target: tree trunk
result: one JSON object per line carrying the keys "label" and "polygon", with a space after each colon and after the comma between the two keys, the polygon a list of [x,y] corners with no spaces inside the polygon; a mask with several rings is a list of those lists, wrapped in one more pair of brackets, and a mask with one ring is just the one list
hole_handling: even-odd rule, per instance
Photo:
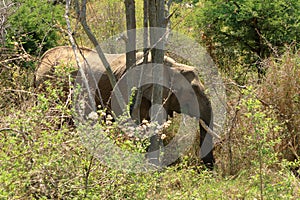
{"label": "tree trunk", "polygon": [[150,42],[152,50],[151,49],[152,58],[152,62],[155,63],[161,63],[163,62],[164,54],[164,49],[163,51],[164,43],[164,36],[165,32],[164,28],[166,27],[166,20],[164,15],[165,13],[164,4],[164,0],[150,0],[149,3],[149,24],[152,29],[151,28],[150,35]]}
{"label": "tree trunk", "polygon": [[144,50],[143,48],[144,56],[143,62],[144,64],[148,63],[149,46],[149,41],[148,37],[149,37],[148,31],[149,23],[148,24],[149,20],[149,0],[144,0],[144,9],[143,7],[144,15],[144,19],[143,23],[144,29],[143,42]]}
{"label": "tree trunk", "polygon": [[[152,64],[152,68],[153,72],[152,71],[153,83],[154,83],[152,93],[152,97],[151,104],[152,102],[151,117],[151,121],[156,121],[161,124],[164,119],[163,114],[163,89],[159,83],[161,83],[163,78],[163,68],[162,68],[164,57],[164,44],[165,28],[166,26],[164,12],[165,12],[164,5],[164,0],[149,0],[149,14],[150,36],[151,60]],[[150,140],[151,145],[149,147],[148,152],[149,150],[148,156],[149,162],[157,166],[161,164],[159,159],[160,155],[160,149],[162,145],[162,142],[159,135],[153,135]]]}
{"label": "tree trunk", "polygon": [[135,1],[133,0],[125,0],[125,5],[126,19],[127,33],[126,50],[126,68],[127,70],[130,68],[135,66],[136,62],[136,26],[135,7]]}
{"label": "tree trunk", "polygon": [[[163,76],[163,70],[162,66],[164,57],[164,38],[165,34],[166,20],[164,15],[165,13],[164,4],[164,0],[150,0],[149,3],[149,24],[151,28],[150,31],[150,37],[151,55],[151,59],[153,66],[153,83],[161,83]],[[152,95],[152,105],[162,105],[162,97],[163,89],[159,84],[155,84],[153,88]],[[162,123],[161,119],[158,115],[160,114],[158,110],[155,112],[155,116],[152,115],[157,122]]]}

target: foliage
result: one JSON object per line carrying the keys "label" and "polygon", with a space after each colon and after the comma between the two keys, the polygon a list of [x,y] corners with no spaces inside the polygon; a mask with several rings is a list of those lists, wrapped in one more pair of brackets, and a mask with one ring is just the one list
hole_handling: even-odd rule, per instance
{"label": "foliage", "polygon": [[[0,132],[5,136],[1,138],[1,149],[0,153],[1,165],[0,181],[1,185],[0,197],[5,199],[26,198],[49,199],[99,199],[154,199],[212,199],[253,198],[258,196],[259,187],[255,174],[256,168],[249,173],[242,172],[236,177],[223,177],[217,168],[217,175],[195,166],[189,166],[185,160],[181,163],[158,172],[144,173],[126,173],[106,166],[96,158],[82,145],[79,133],[66,123],[62,123],[63,119],[70,114],[64,103],[57,101],[57,93],[60,93],[59,89],[52,88],[48,93],[38,95],[37,104],[27,108],[26,112],[14,111],[10,116],[6,116],[4,125],[9,128]],[[266,184],[265,196],[278,197],[289,199],[298,198],[300,194],[296,179],[291,175],[289,171],[283,168],[279,173],[264,171],[264,180]],[[273,154],[266,146],[272,143],[264,143],[259,142],[251,146],[256,150],[255,145],[264,145],[267,151],[264,155],[264,159]],[[258,121],[265,123],[264,127],[273,126],[261,120],[259,115]],[[249,105],[252,100],[246,102],[251,110],[253,104]],[[253,175],[250,180],[248,174]],[[258,162],[255,158],[252,162]]]}
{"label": "foliage", "polygon": [[194,9],[194,14],[190,16],[194,30],[194,37],[204,44],[219,66],[229,71],[232,66],[236,65],[240,65],[247,68],[255,66],[258,70],[260,74],[264,72],[260,65],[260,61],[272,55],[279,55],[283,53],[285,44],[290,44],[294,42],[299,42],[298,34],[300,30],[299,15],[300,17],[300,4],[298,0],[260,1],[251,0],[233,1],[213,0],[215,1],[204,1]]}
{"label": "foliage", "polygon": [[15,9],[14,13],[8,18],[9,27],[7,30],[7,45],[9,46],[11,43],[16,42],[20,43],[24,48],[26,52],[32,55],[39,55],[48,49],[57,45],[57,42],[60,38],[58,33],[58,27],[62,27],[65,24],[63,16],[64,14],[64,7],[61,5],[54,5],[50,3],[46,0],[37,1],[33,0],[16,0],[14,9]]}
{"label": "foliage", "polygon": [[[249,82],[245,85],[239,85],[231,79],[239,79],[237,70],[242,71],[244,57],[239,57],[241,50],[238,45],[233,45],[225,51],[236,54],[240,60],[236,61],[228,59],[230,54],[225,55],[219,63],[221,67],[231,66],[239,62],[225,80],[228,97],[228,123],[221,141],[215,145],[216,168],[213,172],[207,171],[186,156],[181,159],[179,163],[156,172],[146,173],[123,172],[110,167],[96,158],[94,154],[83,145],[79,127],[75,128],[72,118],[74,112],[71,108],[72,102],[69,91],[65,84],[71,69],[65,69],[60,65],[56,70],[57,79],[54,85],[51,81],[45,82],[46,90],[38,91],[32,88],[33,76],[33,67],[20,67],[19,63],[1,62],[8,59],[1,54],[0,83],[0,166],[0,199],[258,199],[262,196],[272,199],[300,199],[300,193],[299,178],[290,169],[298,170],[299,175],[299,118],[299,87],[300,83],[299,52],[295,52],[294,48],[286,49],[282,57],[273,57],[263,60],[262,66],[268,68],[265,79],[258,85],[255,81]],[[108,118],[107,113],[100,111],[97,116],[101,126],[95,128],[108,129],[107,136],[114,140],[123,150],[145,152],[145,146],[124,134],[120,128],[123,124],[119,121],[99,120],[102,116]],[[174,134],[178,128],[179,124],[175,119],[167,130],[163,130],[163,135]],[[98,31],[110,35],[112,29],[117,32],[122,25],[114,27],[108,22],[109,27],[103,26]],[[105,10],[103,4],[109,1],[92,1],[98,5],[91,4],[90,9],[94,8],[96,13]],[[112,16],[114,23],[118,22],[120,4],[113,4],[110,8],[116,16]],[[100,14],[95,14],[91,23],[96,23],[92,26],[97,32],[97,25]],[[133,135],[141,133],[126,123],[126,128],[133,130]],[[21,49],[19,43],[11,48],[13,52]],[[194,21],[183,21],[187,26]],[[192,30],[184,30],[190,34],[196,29]],[[185,8],[180,7],[182,13],[186,12]],[[247,80],[252,81],[251,72]],[[194,8],[188,8],[191,15]],[[190,133],[190,126],[185,130]],[[105,17],[100,19],[109,19]]]}
{"label": "foliage", "polygon": [[282,149],[284,157],[290,161],[292,161],[297,158],[299,159],[300,151],[300,147],[299,143],[300,139],[300,121],[299,117],[300,113],[300,87],[299,89],[300,81],[300,66],[299,51],[295,52],[289,49],[294,47],[289,47],[285,53],[279,58],[269,58],[262,64],[269,70],[263,82],[258,88],[258,95],[260,99],[263,99],[264,103],[275,111],[277,120],[281,122],[284,129],[282,132],[283,140],[282,145]]}
{"label": "foliage", "polygon": [[[106,1],[95,1],[87,2],[87,22],[96,38],[100,42],[107,40],[108,38],[116,35],[124,31],[125,31],[125,15],[124,2],[119,0],[110,0]],[[94,47],[89,40],[81,26],[76,26],[77,22],[74,22],[75,36],[79,45],[84,46],[90,47]],[[108,49],[110,48],[104,50],[114,53],[115,49]]]}
{"label": "foliage", "polygon": [[[247,110],[244,114],[246,118],[250,120],[248,130],[251,134],[245,134],[244,138],[249,145],[248,148],[248,153],[252,155],[251,150],[258,152],[253,154],[255,156],[251,160],[251,164],[255,173],[252,177],[255,182],[259,183],[260,187],[260,194],[261,200],[265,194],[265,189],[269,187],[267,183],[265,183],[266,177],[267,179],[266,173],[269,167],[279,163],[276,150],[276,145],[280,143],[281,139],[278,133],[280,131],[280,127],[277,122],[275,118],[266,117],[273,114],[268,111],[262,111],[262,106],[260,101],[256,99],[251,98],[243,99],[241,105],[246,107]],[[245,91],[245,95],[252,95],[251,87]]]}
{"label": "foliage", "polygon": [[[0,68],[0,89],[1,87],[0,94],[1,98],[0,99],[0,104],[1,112],[6,113],[11,109],[15,107],[19,108],[25,106],[26,100],[28,100],[32,94],[32,90],[31,92],[28,91],[31,87],[32,89],[34,73],[31,63],[25,61],[27,60],[22,58],[17,58],[11,62],[5,62],[1,63]],[[21,63],[28,63],[24,67],[20,67]],[[0,61],[4,60],[4,62],[7,58],[4,53],[4,56]],[[8,54],[10,56],[14,54]]]}
{"label": "foliage", "polygon": [[[0,142],[0,158],[1,162],[0,185],[0,198],[7,199],[25,198],[48,199],[140,199],[222,199],[250,199],[259,197],[261,180],[259,175],[262,175],[263,195],[272,198],[295,199],[300,197],[300,186],[298,180],[291,172],[288,167],[299,164],[299,162],[280,163],[277,156],[281,129],[276,128],[282,124],[279,124],[272,110],[264,108],[261,103],[254,98],[255,90],[250,88],[243,92],[244,99],[239,106],[240,118],[234,139],[236,143],[232,146],[234,154],[234,160],[227,159],[227,152],[216,151],[217,167],[214,172],[206,171],[201,167],[189,162],[189,158],[185,157],[177,164],[155,172],[143,173],[125,172],[110,168],[96,158],[83,144],[79,128],[75,129],[70,120],[72,112],[68,106],[71,102],[60,96],[68,96],[68,90],[64,90],[64,78],[59,78],[57,84],[46,83],[47,89],[36,96],[20,93],[27,98],[26,106],[15,105],[15,107],[8,107],[6,112],[0,112],[1,118],[0,131],[2,136]],[[145,150],[142,148],[136,149],[136,142],[121,143],[122,133],[119,128],[121,124],[110,124],[108,119],[102,127],[109,129],[112,136],[126,150]],[[232,161],[236,170],[232,175],[227,174],[226,169],[222,168],[223,163]],[[16,82],[21,89],[23,82]]]}

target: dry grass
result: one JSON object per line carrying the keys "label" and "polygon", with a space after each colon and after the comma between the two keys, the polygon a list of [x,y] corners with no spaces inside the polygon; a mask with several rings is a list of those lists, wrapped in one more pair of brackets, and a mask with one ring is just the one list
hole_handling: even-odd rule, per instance
{"label": "dry grass", "polygon": [[278,120],[282,125],[283,129],[282,133],[283,139],[280,149],[281,152],[283,152],[283,157],[291,161],[295,159],[299,159],[300,153],[300,117],[300,69],[300,53],[298,52],[293,54],[288,51],[281,58],[277,59],[274,58],[266,60],[264,64],[268,69],[268,72],[264,81],[259,87],[258,92],[258,97],[264,102],[266,106],[272,108],[276,112],[276,116]]}

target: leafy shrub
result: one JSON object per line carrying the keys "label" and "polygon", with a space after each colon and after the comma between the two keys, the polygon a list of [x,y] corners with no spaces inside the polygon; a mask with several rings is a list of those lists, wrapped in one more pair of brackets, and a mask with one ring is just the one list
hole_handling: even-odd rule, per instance
{"label": "leafy shrub", "polygon": [[[7,199],[27,198],[36,199],[184,199],[232,199],[236,198],[245,199],[251,199],[259,197],[261,181],[258,174],[262,174],[264,186],[262,195],[272,198],[295,199],[300,197],[299,188],[299,181],[284,168],[277,168],[279,164],[275,158],[278,147],[279,130],[275,128],[280,124],[270,109],[265,109],[253,96],[255,89],[243,92],[244,100],[240,102],[238,117],[238,122],[232,134],[232,148],[234,155],[232,160],[228,159],[227,152],[216,151],[217,163],[216,173],[209,172],[197,166],[190,166],[188,159],[184,158],[181,163],[155,172],[143,173],[125,172],[110,168],[100,161],[83,145],[80,130],[68,123],[65,119],[71,116],[72,112],[61,96],[68,95],[68,91],[63,90],[64,78],[58,78],[57,85],[46,84],[48,88],[43,93],[33,94],[32,90],[27,88],[28,93],[23,92],[18,95],[28,98],[21,105],[17,104],[12,107],[7,104],[6,112],[0,112],[0,131],[1,135],[0,142],[0,158],[1,162],[0,175],[0,199]],[[227,169],[222,169],[222,164],[230,161],[234,164],[235,171],[234,176],[223,176]],[[263,167],[261,172],[259,171],[260,161],[258,153],[262,155],[261,163]],[[111,137],[118,137],[118,128]],[[127,143],[124,148],[130,149],[133,145]],[[22,88],[24,82],[20,81],[18,87]],[[258,136],[263,140],[255,140]],[[169,127],[171,132],[174,127]]]}
{"label": "leafy shrub", "polygon": [[32,67],[22,67],[16,64],[24,63],[24,60],[20,59],[19,61],[15,60],[12,62],[3,62],[3,64],[0,68],[0,88],[1,86],[0,95],[1,95],[0,102],[0,109],[5,113],[11,109],[15,107],[19,108],[25,106],[27,100],[31,97],[33,93],[32,88],[34,72]]}
{"label": "leafy shrub", "polygon": [[66,23],[63,16],[64,14],[64,7],[61,5],[54,5],[50,3],[46,0],[37,1],[33,0],[16,0],[15,2],[16,4],[15,11],[9,18],[8,22],[9,26],[7,36],[7,45],[10,45],[11,42],[17,42],[21,44],[24,48],[26,52],[32,55],[39,55],[48,49],[57,45],[57,43],[60,38],[57,27],[55,26],[62,26]]}
{"label": "leafy shrub", "polygon": [[[234,174],[243,170],[254,170],[258,168],[253,168],[259,161],[263,159],[266,168],[273,167],[279,162],[277,155],[279,150],[278,145],[281,140],[280,129],[281,131],[280,123],[277,121],[275,113],[272,109],[266,109],[256,97],[254,88],[250,86],[247,88],[242,90],[238,101],[234,102],[233,113],[229,113],[231,117],[233,115],[232,121],[230,121],[230,128],[227,134],[226,142],[222,148],[222,154],[229,156],[229,159],[220,159],[220,165],[224,167],[223,169],[225,173]],[[266,157],[263,158],[259,158],[262,154]]]}
{"label": "leafy shrub", "polygon": [[299,51],[295,53],[288,49],[283,56],[279,58],[272,58],[268,59],[264,62],[264,66],[268,69],[265,80],[263,82],[259,87],[258,94],[259,98],[265,103],[265,105],[273,109],[276,113],[276,118],[282,125],[283,129],[281,133],[282,137],[281,152],[283,153],[283,157],[291,161],[297,158],[299,159],[300,151],[300,143],[299,145],[300,137],[300,117],[299,119],[300,113],[300,62]]}
{"label": "leafy shrub", "polygon": [[[299,103],[298,98],[300,93],[299,88],[300,75],[299,62],[299,52],[293,53],[293,50],[288,48],[285,54],[279,58],[271,58],[264,60],[263,64],[267,69],[266,76],[264,80],[259,84],[255,81],[246,85],[238,85],[231,80],[227,80],[227,88],[229,96],[228,127],[224,140],[221,144],[217,144],[216,152],[218,164],[224,174],[241,174],[245,170],[253,175],[258,174],[266,177],[261,180],[268,180],[269,173],[273,174],[273,170],[279,171],[288,168],[289,172],[294,171],[296,176],[299,175],[299,156],[300,152],[299,147]],[[254,176],[252,180],[259,184],[260,180],[259,176]],[[264,189],[271,190],[271,186]]]}
{"label": "leafy shrub", "polygon": [[264,70],[258,61],[260,61],[272,55],[281,55],[285,50],[284,45],[299,41],[298,34],[300,30],[299,15],[300,17],[300,4],[298,0],[262,1],[249,0],[239,1],[230,1],[217,0],[213,1],[203,1],[198,3],[194,10],[195,14],[189,15],[188,19],[191,25],[194,29],[194,37],[206,46],[209,52],[219,66],[227,71],[232,70],[232,66],[239,65],[243,66],[245,71],[255,67],[259,73],[264,73]]}

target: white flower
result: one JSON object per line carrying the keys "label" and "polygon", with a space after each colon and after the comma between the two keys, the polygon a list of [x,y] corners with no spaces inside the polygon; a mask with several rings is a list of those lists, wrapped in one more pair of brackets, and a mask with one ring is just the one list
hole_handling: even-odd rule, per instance
{"label": "white flower", "polygon": [[101,110],[100,115],[102,117],[106,116],[106,114],[103,110],[102,112]]}
{"label": "white flower", "polygon": [[106,118],[108,120],[112,120],[113,118],[109,113]]}
{"label": "white flower", "polygon": [[146,125],[142,125],[142,127],[145,131],[147,128],[147,126]]}
{"label": "white flower", "polygon": [[133,132],[129,132],[131,133],[127,133],[128,138],[129,137],[133,137],[134,136]]}
{"label": "white flower", "polygon": [[144,130],[144,128],[140,126],[139,126],[135,129],[139,132],[145,131]]}
{"label": "white flower", "polygon": [[164,127],[161,125],[157,125],[157,129],[162,129]]}
{"label": "white flower", "polygon": [[87,118],[89,119],[96,120],[98,119],[98,114],[96,112],[92,111],[93,112],[89,113]]}
{"label": "white flower", "polygon": [[135,130],[135,128],[131,126],[127,128],[129,129],[128,130],[132,132],[136,131]]}
{"label": "white flower", "polygon": [[152,128],[150,127],[155,127],[156,126],[155,123],[150,122],[152,123],[148,124],[148,127]]}
{"label": "white flower", "polygon": [[167,137],[165,134],[162,134],[161,137],[162,141],[163,140]]}
{"label": "white flower", "polygon": [[143,120],[142,121],[143,124],[148,124],[148,120],[145,119]]}
{"label": "white flower", "polygon": [[106,121],[106,125],[112,125],[112,122],[110,121]]}

